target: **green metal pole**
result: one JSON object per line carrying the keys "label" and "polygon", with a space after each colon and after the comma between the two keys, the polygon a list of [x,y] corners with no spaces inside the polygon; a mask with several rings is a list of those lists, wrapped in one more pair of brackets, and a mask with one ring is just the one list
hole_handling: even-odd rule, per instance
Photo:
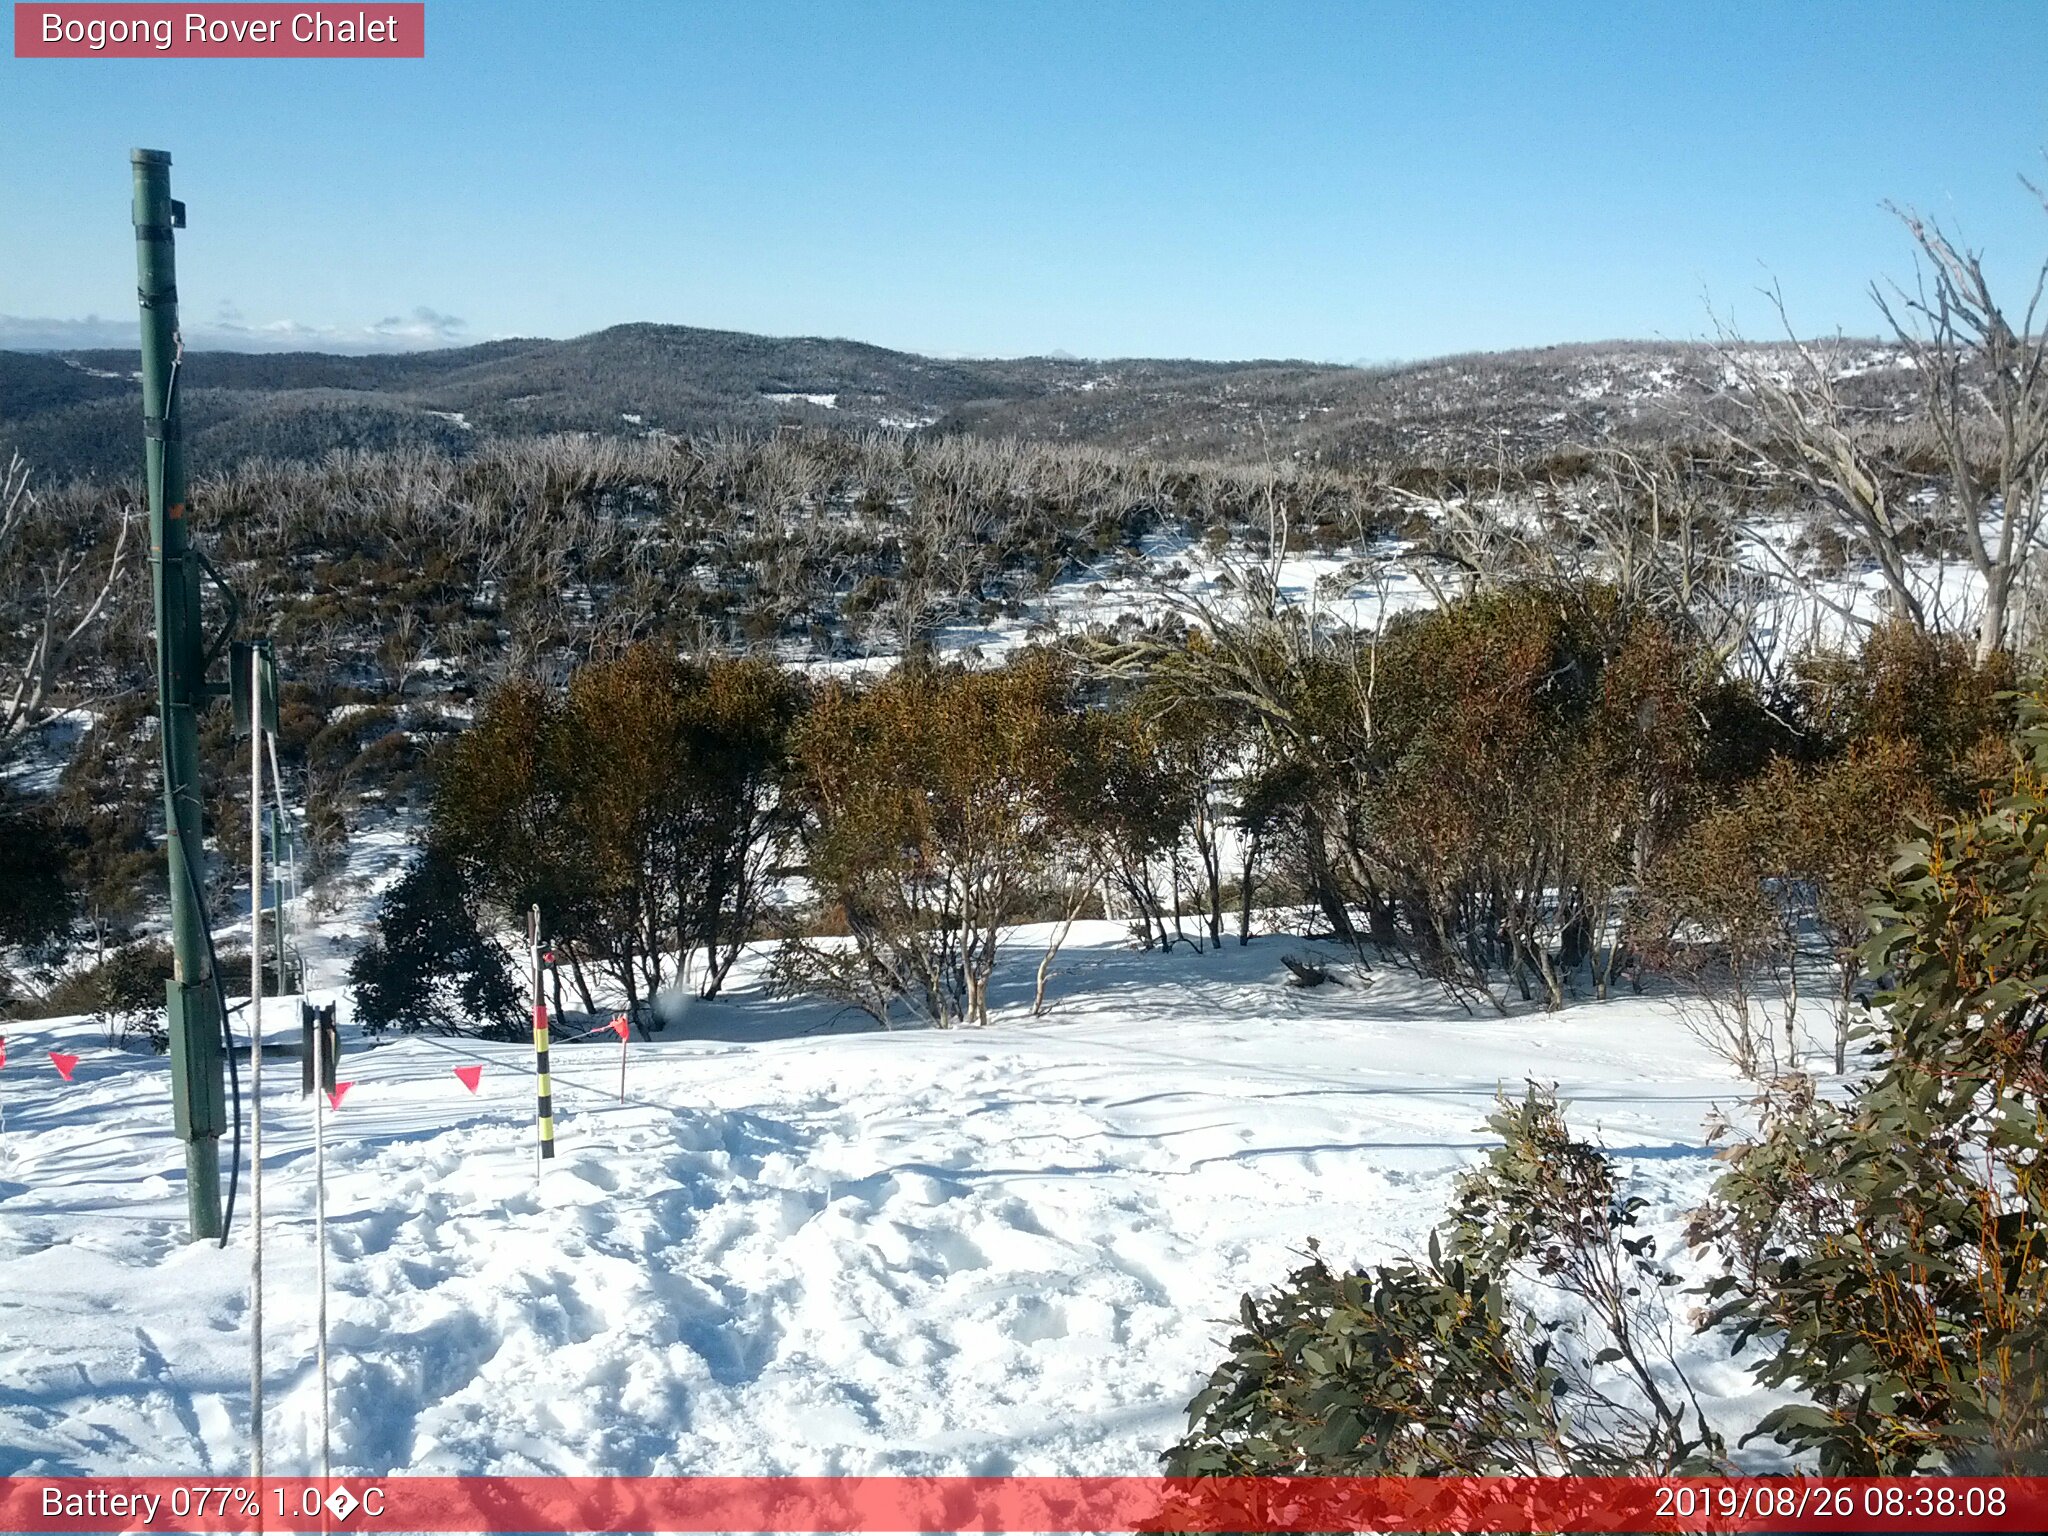
{"label": "green metal pole", "polygon": [[204,867],[202,793],[197,750],[197,713],[206,700],[199,564],[189,545],[186,472],[180,435],[179,338],[173,229],[182,226],[184,209],[169,196],[169,153],[138,149],[132,152],[146,461],[158,654],[158,698],[163,756],[174,974],[166,988],[176,1134],[185,1144],[190,1235],[193,1240],[218,1239],[222,1227],[218,1140],[226,1125],[220,1016],[211,965],[206,918],[197,895]]}

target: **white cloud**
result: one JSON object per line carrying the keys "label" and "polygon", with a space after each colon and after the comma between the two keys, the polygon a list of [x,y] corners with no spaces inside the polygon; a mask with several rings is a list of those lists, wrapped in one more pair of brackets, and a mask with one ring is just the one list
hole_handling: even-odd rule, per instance
{"label": "white cloud", "polygon": [[0,315],[0,348],[19,350],[61,350],[121,347],[132,348],[138,346],[138,322],[106,321],[94,314],[80,319],[37,318]]}
{"label": "white cloud", "polygon": [[[287,319],[250,324],[233,302],[222,302],[211,321],[185,321],[185,345],[195,350],[266,352],[310,350],[339,353],[398,352],[464,345],[474,340],[464,320],[422,305],[406,316],[388,316],[366,326],[315,325]],[[0,314],[0,349],[39,350],[129,349],[138,346],[139,321],[132,319],[26,317]]]}

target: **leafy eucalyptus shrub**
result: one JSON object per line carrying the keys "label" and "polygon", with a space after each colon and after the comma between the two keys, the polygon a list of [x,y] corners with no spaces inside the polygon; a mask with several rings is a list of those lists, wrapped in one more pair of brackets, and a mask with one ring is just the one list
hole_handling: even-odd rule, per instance
{"label": "leafy eucalyptus shrub", "polygon": [[138,1039],[160,1054],[169,1050],[169,1036],[164,1014],[165,983],[173,973],[172,953],[165,943],[144,941],[117,950],[83,979],[94,1002],[93,1013],[100,1023],[110,1046],[123,1047]]}
{"label": "leafy eucalyptus shrub", "polygon": [[1245,1296],[1229,1356],[1190,1405],[1191,1430],[1163,1459],[1168,1475],[1433,1475],[1555,1471],[1568,1462],[1565,1430],[1543,1332],[1532,1316],[1505,1299],[1493,1276],[1437,1255],[1426,1264],[1402,1262],[1339,1275],[1310,1246],[1311,1260],[1270,1297]]}
{"label": "leafy eucalyptus shrub", "polygon": [[1654,1236],[1638,1230],[1642,1201],[1623,1192],[1610,1161],[1596,1147],[1571,1139],[1555,1094],[1532,1084],[1521,1101],[1504,1099],[1487,1124],[1503,1142],[1461,1179],[1447,1243],[1433,1233],[1427,1257],[1338,1275],[1315,1253],[1270,1297],[1245,1296],[1229,1355],[1190,1406],[1190,1433],[1163,1457],[1169,1475],[1613,1475],[1721,1470],[1724,1450],[1673,1359],[1672,1299],[1680,1278],[1658,1259]]}
{"label": "leafy eucalyptus shrub", "polygon": [[1713,1324],[1772,1346],[1756,1373],[1764,1384],[1798,1389],[1810,1402],[1774,1411],[1755,1432],[1816,1456],[1823,1472],[2048,1471],[2048,948],[2048,699],[2022,699],[2019,754],[2003,793],[1908,845],[1894,865],[1868,952],[1871,968],[1893,978],[1867,1040],[1868,1071],[1837,1104],[1798,1086],[1766,1097],[1761,1134],[1739,1148],[1698,1228],[1720,1251],[1728,1271],[1710,1284]]}
{"label": "leafy eucalyptus shrub", "polygon": [[[1796,1399],[1768,1413],[1742,1443],[1767,1436],[1830,1476],[2048,1472],[2048,733],[2048,696],[2021,699],[2017,755],[2002,792],[1904,846],[1877,904],[1866,964],[1891,980],[1863,1040],[1864,1073],[1834,1102],[1798,1074],[1766,1085],[1755,1132],[1727,1152],[1730,1164],[1687,1234],[1715,1266],[1699,1327],[1722,1332],[1738,1355],[1754,1345],[1757,1381]],[[1713,1470],[1726,1454],[1672,1355],[1678,1275],[1662,1261],[1606,1157],[1569,1136],[1555,1097],[1534,1088],[1488,1122],[1502,1143],[1461,1181],[1446,1246],[1432,1237],[1428,1259],[1339,1277],[1317,1258],[1269,1299],[1246,1297],[1231,1354],[1191,1406],[1191,1432],[1165,1458],[1172,1473],[1448,1473]]]}
{"label": "leafy eucalyptus shrub", "polygon": [[1640,1224],[1648,1202],[1626,1190],[1611,1159],[1595,1145],[1572,1137],[1555,1091],[1531,1082],[1519,1102],[1504,1098],[1486,1126],[1502,1141],[1459,1180],[1450,1229],[1452,1251],[1466,1261],[1509,1276],[1519,1294],[1547,1297],[1551,1319],[1542,1325],[1555,1336],[1575,1453],[1573,1471],[1709,1471],[1722,1465],[1725,1447],[1707,1419],[1677,1356],[1680,1274],[1662,1257],[1658,1238]]}

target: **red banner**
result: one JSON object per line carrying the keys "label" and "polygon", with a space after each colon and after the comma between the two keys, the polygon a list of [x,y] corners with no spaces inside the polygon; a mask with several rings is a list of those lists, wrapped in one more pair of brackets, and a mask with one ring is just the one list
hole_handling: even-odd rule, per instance
{"label": "red banner", "polygon": [[2048,1529],[2048,1478],[1903,1479],[1219,1478],[548,1478],[124,1479],[0,1478],[0,1530],[12,1532],[606,1532],[1386,1532],[2039,1532]]}
{"label": "red banner", "polygon": [[351,4],[228,3],[224,4],[96,3],[14,4],[14,54],[20,58],[424,58],[424,3],[360,3]]}

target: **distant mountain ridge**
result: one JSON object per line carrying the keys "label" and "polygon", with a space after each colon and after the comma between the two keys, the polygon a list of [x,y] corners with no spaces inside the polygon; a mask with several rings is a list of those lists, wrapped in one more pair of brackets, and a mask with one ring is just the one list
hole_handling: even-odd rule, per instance
{"label": "distant mountain ridge", "polygon": [[[222,467],[250,457],[317,458],[335,449],[432,446],[460,453],[480,434],[513,435],[566,431],[624,435],[770,429],[789,424],[864,429],[958,431],[1090,443],[1172,458],[1247,460],[1308,455],[1337,462],[1375,457],[1490,461],[1612,435],[1663,438],[1695,418],[1719,387],[1720,364],[1710,347],[1689,343],[1591,343],[1365,369],[1294,361],[935,359],[843,339],[772,337],[638,322],[568,340],[514,339],[446,350],[366,355],[192,352],[181,377],[194,468]],[[140,456],[135,352],[92,350],[57,353],[0,352],[0,455],[18,449],[45,479],[134,476]],[[1897,359],[1878,343],[1852,342],[1855,387],[1880,398],[1903,387]]]}

